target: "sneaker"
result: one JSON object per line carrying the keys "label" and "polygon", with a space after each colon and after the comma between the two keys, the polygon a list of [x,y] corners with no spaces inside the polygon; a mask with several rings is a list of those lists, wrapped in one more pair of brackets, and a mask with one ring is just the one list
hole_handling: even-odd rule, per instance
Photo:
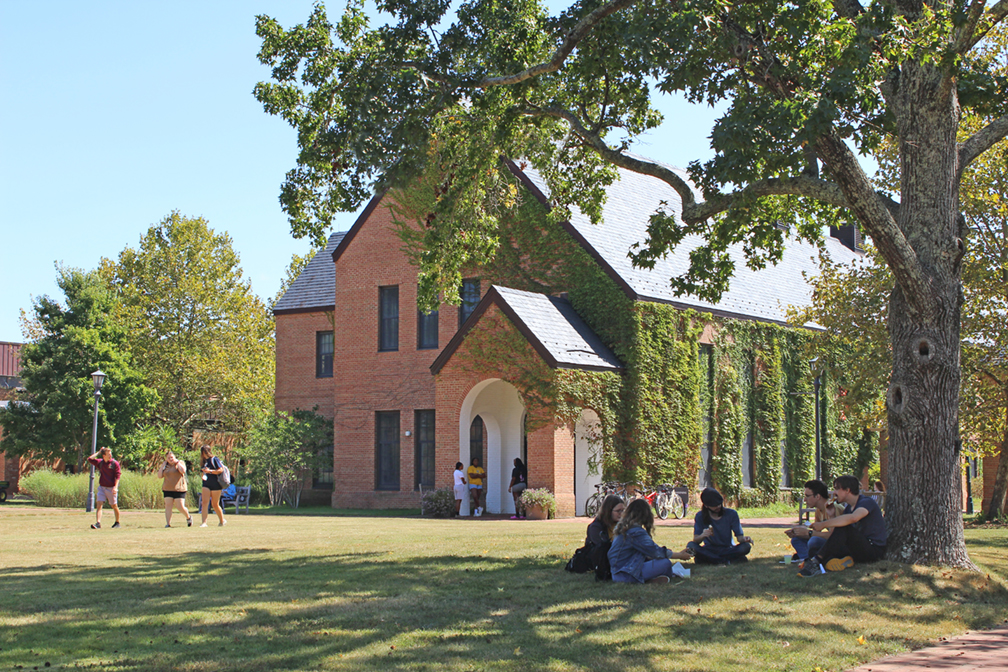
{"label": "sneaker", "polygon": [[226,519],[219,522],[219,527],[222,527],[226,525],[227,523]]}
{"label": "sneaker", "polygon": [[171,528],[171,525],[166,523],[165,528]]}
{"label": "sneaker", "polygon": [[655,584],[666,584],[670,582],[670,578],[665,575],[659,575],[648,580],[644,583]]}
{"label": "sneaker", "polygon": [[120,524],[119,521],[117,521],[112,525],[112,529],[120,528]]}
{"label": "sneaker", "polygon": [[509,518],[512,520],[518,520],[520,516],[514,515]]}
{"label": "sneaker", "polygon": [[190,527],[193,525],[193,520],[191,516],[188,518],[187,519],[187,526]]}
{"label": "sneaker", "polygon": [[809,559],[804,562],[798,574],[800,577],[807,578],[822,574],[821,565],[813,560]]}
{"label": "sneaker", "polygon": [[852,556],[847,556],[843,558],[833,558],[826,562],[826,569],[831,572],[836,572],[845,570],[854,566],[854,562]]}
{"label": "sneaker", "polygon": [[209,526],[205,522],[200,525],[201,528],[206,528]]}
{"label": "sneaker", "polygon": [[100,529],[101,527],[100,521],[90,525],[91,529]]}

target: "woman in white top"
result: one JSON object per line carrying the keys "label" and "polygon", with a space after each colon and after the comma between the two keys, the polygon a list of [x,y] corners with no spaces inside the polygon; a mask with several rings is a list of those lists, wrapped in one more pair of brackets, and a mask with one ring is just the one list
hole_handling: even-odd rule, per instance
{"label": "woman in white top", "polygon": [[454,479],[455,516],[458,516],[460,512],[460,507],[463,499],[466,495],[466,481],[463,470],[464,466],[462,462],[457,462],[455,466]]}

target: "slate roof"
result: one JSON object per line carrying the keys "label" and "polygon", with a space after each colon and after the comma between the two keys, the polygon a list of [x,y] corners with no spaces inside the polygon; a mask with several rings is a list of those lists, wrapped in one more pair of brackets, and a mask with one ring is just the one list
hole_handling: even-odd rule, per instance
{"label": "slate roof", "polygon": [[[646,241],[649,218],[665,201],[667,209],[677,214],[681,211],[681,198],[669,185],[657,178],[619,169],[619,179],[609,187],[601,224],[593,225],[587,217],[575,209],[569,223],[574,234],[619,279],[634,299],[672,304],[684,308],[693,308],[721,316],[784,323],[788,306],[805,307],[811,303],[811,289],[805,279],[819,274],[817,247],[789,236],[781,262],[755,272],[746,266],[742,245],[734,245],[729,251],[735,263],[735,272],[728,290],[716,304],[688,295],[677,297],[672,291],[669,280],[684,273],[688,269],[690,252],[704,241],[700,236],[689,236],[664,259],[659,259],[652,270],[634,268],[628,255],[632,243]],[[832,261],[848,263],[861,256],[827,235],[825,244]],[[530,167],[521,171],[512,163],[511,170],[521,172],[542,199],[549,191],[541,175]],[[669,166],[687,180],[685,171]]]}
{"label": "slate roof", "polygon": [[329,237],[325,250],[318,252],[273,307],[274,314],[309,312],[334,309],[335,303],[335,270],[332,254],[346,235],[346,232],[336,232]]}
{"label": "slate roof", "polygon": [[617,371],[623,368],[622,364],[578,315],[566,299],[493,285],[461,328],[430,367],[435,374],[441,369],[490,305],[496,305],[514,324],[551,368],[565,368],[601,371]]}

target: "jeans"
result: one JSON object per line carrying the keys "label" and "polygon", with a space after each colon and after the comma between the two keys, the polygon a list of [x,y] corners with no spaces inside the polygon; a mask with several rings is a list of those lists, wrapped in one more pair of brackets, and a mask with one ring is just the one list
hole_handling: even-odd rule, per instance
{"label": "jeans", "polygon": [[858,530],[852,526],[842,526],[834,529],[824,545],[816,555],[823,563],[834,558],[852,557],[855,562],[860,563],[874,562],[883,558],[885,554],[886,547],[872,545],[866,537]]}
{"label": "jeans", "polygon": [[645,582],[655,577],[663,575],[672,578],[672,562],[666,558],[651,560],[645,562],[642,567],[642,578]]}
{"label": "jeans", "polygon": [[730,547],[712,547],[701,545],[691,541],[687,544],[687,548],[691,550],[694,554],[694,562],[697,564],[728,564],[732,562],[747,562],[746,557],[751,550],[751,546],[748,542],[743,542]]}
{"label": "jeans", "polygon": [[791,544],[798,556],[800,560],[804,560],[811,556],[816,555],[819,550],[825,545],[826,538],[814,536],[807,539],[800,539],[796,537],[791,538]]}

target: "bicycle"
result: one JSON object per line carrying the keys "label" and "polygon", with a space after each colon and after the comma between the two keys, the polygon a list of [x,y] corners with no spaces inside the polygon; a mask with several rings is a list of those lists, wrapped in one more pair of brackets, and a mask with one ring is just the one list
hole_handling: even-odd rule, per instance
{"label": "bicycle", "polygon": [[660,519],[665,520],[668,516],[670,509],[669,502],[670,498],[669,493],[668,486],[664,485],[660,485],[655,488],[647,488],[641,484],[640,497],[648,502]]}
{"label": "bicycle", "polygon": [[[594,517],[597,513],[606,497],[611,494],[618,494],[619,485],[613,482],[604,482],[595,485],[596,491],[587,501],[585,507],[585,516]],[[622,495],[621,498],[626,499]]]}

